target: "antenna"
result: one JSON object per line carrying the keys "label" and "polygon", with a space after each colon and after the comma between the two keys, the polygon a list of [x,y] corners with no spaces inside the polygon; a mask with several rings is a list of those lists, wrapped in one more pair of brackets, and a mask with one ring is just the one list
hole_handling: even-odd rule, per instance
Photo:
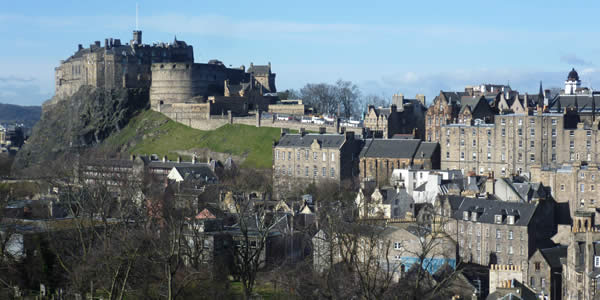
{"label": "antenna", "polygon": [[136,1],[136,31],[140,30],[139,29],[138,24],[138,15],[139,5]]}

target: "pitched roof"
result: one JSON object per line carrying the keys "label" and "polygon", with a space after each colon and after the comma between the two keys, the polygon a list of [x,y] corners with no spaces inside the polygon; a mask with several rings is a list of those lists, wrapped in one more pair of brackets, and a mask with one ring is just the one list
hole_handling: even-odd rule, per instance
{"label": "pitched roof", "polygon": [[345,135],[339,134],[303,134],[305,135],[297,134],[284,134],[281,138],[276,146],[289,147],[310,147],[315,139],[320,144],[322,148],[339,148],[343,145],[346,140]]}
{"label": "pitched roof", "polygon": [[567,246],[558,246],[556,247],[543,249],[539,249],[541,253],[551,267],[552,268],[561,268],[562,266],[560,259],[566,257],[567,255]]}
{"label": "pitched roof", "polygon": [[527,226],[529,223],[537,207],[535,204],[514,202],[509,202],[494,200],[471,198],[467,198],[465,197],[459,207],[454,213],[454,219],[463,219],[463,212],[477,212],[478,216],[477,221],[484,223],[495,224],[495,215],[502,215],[502,224],[507,224],[507,220],[506,216],[511,215],[515,216],[514,226]]}
{"label": "pitched roof", "polygon": [[427,158],[431,158],[436,150],[437,149],[439,148],[439,144],[436,142],[421,142],[415,154],[415,158],[419,158],[423,157]]}
{"label": "pitched roof", "polygon": [[177,171],[183,178],[185,180],[203,180],[209,182],[217,181],[217,177],[210,167],[206,164],[196,164],[191,166],[178,166],[174,167]]}
{"label": "pitched roof", "polygon": [[[418,148],[421,141],[417,139],[372,139],[367,142],[360,153],[360,157],[374,157],[397,158],[413,158]],[[430,149],[424,149],[425,151]]]}

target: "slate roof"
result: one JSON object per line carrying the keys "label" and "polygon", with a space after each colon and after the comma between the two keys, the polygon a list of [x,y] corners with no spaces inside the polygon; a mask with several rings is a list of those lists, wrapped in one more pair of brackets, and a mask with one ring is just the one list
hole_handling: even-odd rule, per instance
{"label": "slate roof", "polygon": [[581,94],[577,95],[559,95],[554,98],[549,105],[550,111],[555,112],[562,112],[563,109],[569,107],[575,107],[579,112],[586,111],[592,111],[595,109],[596,112],[600,111],[600,95],[592,94]]}
{"label": "slate roof", "polygon": [[415,154],[415,158],[422,158],[420,157],[430,158],[432,157],[434,152],[438,149],[439,145],[437,142],[421,142]]}
{"label": "slate roof", "polygon": [[360,154],[360,157],[373,157],[377,158],[381,157],[388,158],[413,158],[421,142],[420,140],[416,139],[372,139],[367,141]]}
{"label": "slate roof", "polygon": [[176,166],[175,168],[184,179],[185,180],[191,179],[192,180],[203,180],[208,182],[212,182],[217,180],[217,176],[215,174],[207,164],[197,164],[190,166]]}
{"label": "slate roof", "polygon": [[512,215],[516,216],[514,226],[527,226],[536,210],[537,206],[534,204],[493,200],[470,198],[464,197],[458,209],[454,213],[454,218],[458,220],[463,220],[463,212],[478,212],[478,217],[477,221],[484,223],[495,224],[495,215],[503,215],[502,224],[507,224],[507,215]]}
{"label": "slate roof", "polygon": [[561,268],[562,266],[561,262],[561,258],[565,258],[567,255],[567,246],[558,246],[556,247],[543,249],[539,249],[541,253],[546,260],[552,269],[553,268]]}
{"label": "slate roof", "polygon": [[346,140],[345,135],[337,134],[306,134],[302,136],[301,134],[286,134],[282,136],[277,145],[283,147],[310,147],[314,140],[316,139],[323,148],[341,148]]}

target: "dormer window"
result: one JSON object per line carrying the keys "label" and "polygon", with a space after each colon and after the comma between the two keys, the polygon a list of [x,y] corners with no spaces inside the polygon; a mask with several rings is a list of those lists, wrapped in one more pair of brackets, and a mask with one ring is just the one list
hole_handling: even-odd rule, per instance
{"label": "dormer window", "polygon": [[508,217],[507,221],[509,225],[514,225],[515,217],[513,216],[508,216]]}
{"label": "dormer window", "polygon": [[463,220],[468,221],[469,219],[469,212],[465,211],[463,213]]}
{"label": "dormer window", "polygon": [[600,268],[600,256],[595,256],[594,259],[594,267],[599,268]]}
{"label": "dormer window", "polygon": [[502,222],[502,216],[500,215],[495,215],[495,223],[497,224],[501,224]]}

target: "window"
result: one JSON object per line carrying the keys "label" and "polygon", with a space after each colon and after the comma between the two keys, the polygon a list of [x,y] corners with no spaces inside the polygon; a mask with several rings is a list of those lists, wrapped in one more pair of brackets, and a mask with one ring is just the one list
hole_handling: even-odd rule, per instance
{"label": "window", "polygon": [[583,179],[585,178],[585,173],[584,172],[580,172],[580,178]]}
{"label": "window", "polygon": [[335,178],[335,168],[332,167],[330,171],[331,175],[330,173],[331,178]]}
{"label": "window", "polygon": [[530,286],[534,288],[535,286],[535,279],[536,278],[532,277],[530,279]]}
{"label": "window", "polygon": [[325,162],[327,159],[327,154],[328,153],[324,152],[322,154],[322,160]]}
{"label": "window", "polygon": [[533,118],[530,119],[530,124],[533,125],[535,125],[535,119]]}
{"label": "window", "polygon": [[394,249],[396,250],[400,250],[401,248],[401,243],[399,242],[394,242]]}
{"label": "window", "polygon": [[464,152],[461,152],[460,155],[460,159],[463,160],[464,160],[465,157]]}
{"label": "window", "polygon": [[317,166],[313,166],[313,177],[317,177],[318,175],[318,170]]}
{"label": "window", "polygon": [[296,159],[299,160],[300,160],[301,156],[300,151],[297,151],[297,154]]}
{"label": "window", "polygon": [[594,267],[599,268],[600,266],[600,256],[595,256],[594,259]]}
{"label": "window", "polygon": [[463,146],[464,146],[464,139],[461,139],[460,141],[460,145]]}
{"label": "window", "polygon": [[450,152],[446,152],[446,158],[449,159],[450,157]]}
{"label": "window", "polygon": [[460,224],[459,227],[459,231],[460,233],[464,233],[464,229],[463,224]]}
{"label": "window", "polygon": [[574,142],[575,141],[571,140],[569,146],[570,144],[570,148],[573,149],[574,147]]}
{"label": "window", "polygon": [[503,152],[501,155],[501,160],[504,161],[505,159],[505,155]]}
{"label": "window", "polygon": [[318,154],[318,152],[313,152],[313,159],[316,160],[317,160]]}
{"label": "window", "polygon": [[449,148],[450,144],[450,139],[447,139],[446,142],[446,144]]}
{"label": "window", "polygon": [[508,239],[511,240],[513,239],[513,232],[514,231],[510,230],[508,232]]}
{"label": "window", "polygon": [[473,160],[476,160],[477,159],[477,155],[476,152],[473,152],[472,155]]}
{"label": "window", "polygon": [[[508,216],[508,218],[507,222],[509,225],[513,225],[514,223],[515,217],[511,215],[512,216]],[[511,234],[512,236],[512,232],[511,230]],[[512,239],[511,237],[510,239]]]}
{"label": "window", "polygon": [[536,141],[532,140],[530,142],[530,148],[535,148],[535,142]]}
{"label": "window", "polygon": [[292,152],[290,151],[288,151],[288,160],[291,160],[292,158]]}
{"label": "window", "polygon": [[574,136],[574,131],[572,130],[569,131],[569,136]]}
{"label": "window", "polygon": [[297,170],[297,174],[299,177],[301,170],[301,169],[300,165],[297,165],[296,170]]}
{"label": "window", "polygon": [[523,122],[522,121],[524,120],[520,119],[518,121],[518,125],[521,126]]}
{"label": "window", "polygon": [[333,153],[331,153],[331,162],[334,162],[335,160],[335,154]]}
{"label": "window", "polygon": [[535,161],[535,155],[534,154],[530,154],[530,161],[533,162]]}
{"label": "window", "polygon": [[501,252],[501,246],[498,242],[496,245],[496,252],[499,253]]}
{"label": "window", "polygon": [[535,136],[535,129],[533,128],[530,129],[530,134],[532,137]]}
{"label": "window", "polygon": [[326,177],[326,168],[324,167],[322,167],[322,176],[325,177]]}
{"label": "window", "polygon": [[534,262],[534,268],[536,272],[539,272],[541,269],[541,263],[539,262]]}
{"label": "window", "polygon": [[557,123],[557,119],[552,119],[551,123],[553,124],[551,125],[556,125]]}
{"label": "window", "polygon": [[580,192],[584,192],[585,190],[585,184],[580,184]]}
{"label": "window", "polygon": [[491,160],[491,154],[489,151],[487,154],[487,159],[490,160]]}
{"label": "window", "polygon": [[560,185],[560,190],[563,191],[565,191],[565,185],[563,184]]}
{"label": "window", "polygon": [[506,123],[506,121],[503,117],[501,120],[501,125],[505,125]]}
{"label": "window", "polygon": [[509,254],[513,254],[513,247],[511,244],[508,248],[508,252]]}
{"label": "window", "polygon": [[541,279],[541,288],[544,289],[545,287],[545,279],[543,276]]}
{"label": "window", "polygon": [[446,131],[446,136],[449,136],[450,135],[450,131],[448,128]]}
{"label": "window", "polygon": [[500,229],[496,229],[496,239],[501,239],[501,231]]}
{"label": "window", "polygon": [[495,223],[497,224],[501,224],[502,222],[502,216],[500,215],[495,215]]}
{"label": "window", "polygon": [[556,128],[552,128],[551,132],[552,134],[552,136],[556,136],[557,135],[556,132]]}
{"label": "window", "polygon": [[307,165],[305,168],[305,176],[308,177],[309,175],[309,168]]}
{"label": "window", "polygon": [[518,136],[522,136],[522,128],[518,128],[517,133],[518,131]]}
{"label": "window", "polygon": [[476,147],[476,141],[477,140],[473,139],[472,144],[473,147]]}
{"label": "window", "polygon": [[492,145],[491,140],[488,139],[487,144],[488,147],[491,147]]}
{"label": "window", "polygon": [[552,148],[556,148],[556,140],[553,139],[551,143],[552,147]]}
{"label": "window", "polygon": [[291,176],[293,175],[292,167],[290,164],[288,167],[288,175]]}
{"label": "window", "polygon": [[309,150],[305,150],[305,160],[308,160],[309,158]]}
{"label": "window", "polygon": [[276,150],[276,160],[280,159],[279,158],[279,150]]}
{"label": "window", "polygon": [[501,131],[501,136],[503,136],[504,138],[505,134],[505,130],[506,132],[505,128],[502,128]]}

